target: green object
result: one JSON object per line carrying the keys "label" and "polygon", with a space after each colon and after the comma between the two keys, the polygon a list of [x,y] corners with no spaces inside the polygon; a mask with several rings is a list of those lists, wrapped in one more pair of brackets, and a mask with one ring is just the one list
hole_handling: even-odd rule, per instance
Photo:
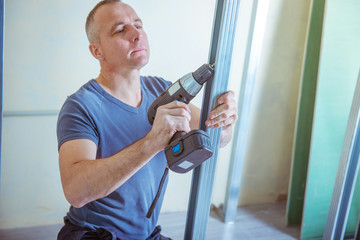
{"label": "green object", "polygon": [[[328,214],[344,138],[360,64],[360,0],[327,0],[324,22],[324,27],[319,68],[312,136],[303,213],[301,239],[307,239],[318,238],[323,236],[325,226]],[[358,197],[360,191],[356,190],[354,196],[348,220],[346,233],[354,233],[359,212],[360,204]]]}
{"label": "green object", "polygon": [[333,192],[328,215],[327,221],[324,232],[324,239],[330,239],[334,240],[339,239],[344,239],[345,230],[352,201],[353,194],[354,192],[360,164],[360,124],[360,71],[356,86],[346,130],[338,168]]}
{"label": "green object", "polygon": [[294,147],[289,188],[286,217],[288,225],[292,225],[301,224],[305,189],[311,138],[314,108],[318,71],[323,23],[325,0],[312,0],[311,13],[307,41],[304,65],[301,84],[301,91],[299,100]]}

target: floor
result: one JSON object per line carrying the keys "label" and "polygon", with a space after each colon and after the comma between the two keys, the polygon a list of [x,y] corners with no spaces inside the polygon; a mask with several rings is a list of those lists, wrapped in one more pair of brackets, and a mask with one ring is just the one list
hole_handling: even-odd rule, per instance
{"label": "floor", "polygon": [[[226,224],[220,221],[215,213],[217,211],[210,211],[212,212],[208,222],[206,240],[227,240],[244,239],[249,240],[253,239],[266,240],[284,240],[297,239],[300,235],[300,227],[285,227],[285,213],[286,203],[276,203],[274,204],[266,204],[247,206],[239,208],[236,217],[235,223],[231,224]],[[3,230],[0,230],[0,240],[55,240],[57,233],[62,225],[52,225],[49,226]],[[179,213],[165,213],[160,215],[159,223],[162,227],[162,234],[176,240],[183,240],[186,218],[186,212]]]}

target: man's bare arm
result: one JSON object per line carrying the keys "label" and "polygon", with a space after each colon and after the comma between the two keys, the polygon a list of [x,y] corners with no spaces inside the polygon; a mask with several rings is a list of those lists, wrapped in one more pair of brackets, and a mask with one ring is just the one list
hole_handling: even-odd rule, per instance
{"label": "man's bare arm", "polygon": [[108,158],[99,159],[95,160],[97,145],[93,142],[86,139],[77,139],[66,142],[60,147],[59,156],[61,178],[65,195],[70,204],[76,207],[80,207],[89,202],[108,195],[123,184],[126,181],[152,158],[157,152],[151,147],[152,145],[147,138],[143,138],[112,156]]}

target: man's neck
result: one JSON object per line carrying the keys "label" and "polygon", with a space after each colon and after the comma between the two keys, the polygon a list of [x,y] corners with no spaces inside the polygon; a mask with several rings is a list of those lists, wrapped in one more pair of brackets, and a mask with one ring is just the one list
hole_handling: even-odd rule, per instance
{"label": "man's neck", "polygon": [[104,90],[116,98],[125,103],[131,106],[135,107],[139,107],[141,104],[142,98],[140,78],[140,71],[137,70],[120,73],[116,73],[108,72],[102,70],[96,80]]}

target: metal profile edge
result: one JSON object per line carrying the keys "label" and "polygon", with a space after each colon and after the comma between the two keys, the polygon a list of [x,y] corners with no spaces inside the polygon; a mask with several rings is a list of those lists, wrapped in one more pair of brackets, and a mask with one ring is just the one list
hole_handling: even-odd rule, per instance
{"label": "metal profile edge", "polygon": [[1,100],[0,107],[0,184],[1,182],[1,162],[2,150],[1,152],[2,146],[2,135],[3,105],[3,82],[4,76],[3,72],[4,68],[3,64],[4,62],[4,34],[5,6],[5,0],[0,0],[0,16],[1,20],[0,29],[0,55],[1,59],[0,68],[0,95],[1,93],[0,102]]}
{"label": "metal profile edge", "polygon": [[[247,140],[250,118],[250,112],[252,104],[253,92],[256,80],[257,70],[260,58],[266,22],[264,19],[267,15],[268,7],[268,2],[266,1],[258,2],[258,0],[254,0],[253,2],[251,19],[249,33],[249,37],[247,47],[243,74],[242,78],[238,104],[239,114],[239,119],[234,131],[234,139],[232,149],[225,199],[222,214],[221,214],[225,223],[235,222],[235,220],[238,204],[238,199],[240,191],[240,185],[244,160],[246,151]],[[262,9],[263,13],[262,19],[260,19],[259,14]]]}
{"label": "metal profile edge", "polygon": [[40,116],[56,116],[59,114],[59,110],[36,110],[26,111],[22,110],[24,111],[4,111],[3,114],[4,117],[23,117]]}
{"label": "metal profile edge", "polygon": [[194,170],[193,175],[189,203],[184,239],[189,240],[200,240],[205,239],[208,219],[210,208],[212,190],[219,144],[220,140],[221,129],[207,129],[204,123],[210,111],[216,104],[216,99],[219,95],[227,90],[231,61],[238,11],[240,0],[218,0],[215,13],[212,40],[210,49],[209,62],[216,63],[215,75],[213,79],[209,81],[206,85],[203,101],[203,106],[201,116],[201,123],[200,128],[208,132],[211,140],[214,152],[213,156]]}

